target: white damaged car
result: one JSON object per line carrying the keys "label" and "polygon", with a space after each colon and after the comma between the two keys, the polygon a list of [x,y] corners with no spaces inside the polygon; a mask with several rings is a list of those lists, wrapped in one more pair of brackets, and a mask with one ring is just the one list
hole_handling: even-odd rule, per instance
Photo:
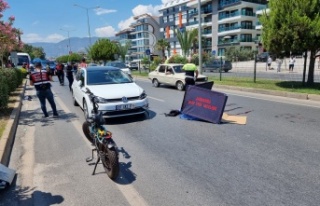
{"label": "white damaged car", "polygon": [[104,118],[128,116],[133,115],[144,114],[149,107],[147,95],[143,89],[134,82],[128,74],[117,68],[109,66],[90,66],[86,68],[82,68],[77,72],[76,77],[72,85],[72,91],[74,103],[75,106],[79,105],[83,109],[85,117],[91,117],[93,106],[86,92],[87,87],[94,95],[98,97],[99,101],[98,103],[99,109],[102,113]]}

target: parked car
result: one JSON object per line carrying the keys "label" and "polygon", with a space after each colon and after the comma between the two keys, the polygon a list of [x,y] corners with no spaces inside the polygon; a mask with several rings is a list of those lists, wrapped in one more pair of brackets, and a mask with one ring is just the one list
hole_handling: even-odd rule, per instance
{"label": "parked car", "polygon": [[204,64],[203,68],[203,72],[212,72],[216,71],[220,72],[220,68],[223,70],[221,71],[227,72],[231,70],[232,68],[232,62],[227,60],[215,60],[208,62]]}
{"label": "parked car", "polygon": [[107,61],[106,66],[112,66],[120,69],[126,73],[131,77],[132,77],[131,72],[131,71],[125,64],[125,63],[117,61],[111,61],[113,62],[108,62]]}
{"label": "parked car", "polygon": [[95,95],[96,95],[99,101],[98,103],[99,109],[103,114],[103,118],[120,117],[132,115],[144,114],[149,105],[148,102],[147,95],[143,89],[139,86],[124,72],[117,68],[109,66],[89,66],[86,68],[82,68],[77,71],[75,80],[72,85],[72,93],[74,105],[79,105],[83,110],[86,118],[92,116],[91,112],[93,108],[92,104],[88,96],[85,92],[87,87]]}
{"label": "parked car", "polygon": [[129,65],[129,69],[132,70],[138,70],[139,69],[139,65],[141,65],[141,59],[136,59],[131,61],[130,60],[128,67]]}
{"label": "parked car", "polygon": [[256,56],[256,61],[259,62],[267,62],[268,57],[270,56],[274,62],[276,58],[276,56],[268,52],[263,52],[259,54]]}
{"label": "parked car", "polygon": [[[149,79],[153,82],[152,83],[155,87],[159,87],[160,84],[174,86],[180,91],[185,89],[185,77],[186,79],[185,72],[181,69],[183,68],[183,64],[160,64],[156,69],[148,74]],[[208,80],[207,76],[199,74],[196,80],[196,83],[203,83],[208,81]]]}

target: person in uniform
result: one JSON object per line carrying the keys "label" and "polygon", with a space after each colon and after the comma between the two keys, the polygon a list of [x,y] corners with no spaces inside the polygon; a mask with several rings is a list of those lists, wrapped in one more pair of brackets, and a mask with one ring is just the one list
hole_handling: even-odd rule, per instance
{"label": "person in uniform", "polygon": [[36,94],[39,99],[43,113],[45,118],[48,117],[48,114],[46,106],[46,99],[48,100],[51,106],[53,113],[53,117],[57,117],[59,116],[57,112],[56,105],[54,99],[53,92],[52,94],[51,87],[52,77],[46,70],[42,70],[42,66],[40,62],[35,63],[35,69],[34,71],[30,73],[30,85],[35,87],[36,91]]}
{"label": "person in uniform", "polygon": [[185,71],[186,78],[185,79],[186,86],[189,85],[195,85],[195,81],[197,78],[199,73],[197,67],[193,62],[192,64],[191,58],[188,58],[188,63],[185,64],[182,69]]}

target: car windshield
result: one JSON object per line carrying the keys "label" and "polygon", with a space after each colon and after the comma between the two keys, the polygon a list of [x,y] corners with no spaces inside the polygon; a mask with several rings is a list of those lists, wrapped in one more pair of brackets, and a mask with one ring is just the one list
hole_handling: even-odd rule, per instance
{"label": "car windshield", "polygon": [[25,63],[29,64],[30,63],[29,60],[28,56],[24,56],[20,55],[18,57],[18,64],[16,65],[20,66],[24,64],[22,63]]}
{"label": "car windshield", "polygon": [[124,63],[120,62],[109,62],[105,65],[110,66],[111,66],[119,68],[125,68],[126,66]]}
{"label": "car windshield", "polygon": [[112,70],[91,70],[93,71],[88,70],[87,73],[87,85],[96,85],[113,84],[132,83],[132,79],[125,73],[120,70],[116,69]]}
{"label": "car windshield", "polygon": [[173,67],[173,68],[176,74],[177,73],[184,73],[183,69],[182,71],[183,65],[176,65],[174,66]]}

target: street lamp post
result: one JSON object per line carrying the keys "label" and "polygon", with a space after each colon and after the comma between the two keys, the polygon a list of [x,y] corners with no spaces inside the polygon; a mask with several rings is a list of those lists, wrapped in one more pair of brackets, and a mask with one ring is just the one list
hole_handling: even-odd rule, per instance
{"label": "street lamp post", "polygon": [[95,9],[100,8],[100,6],[92,7],[86,7],[76,4],[73,5],[86,10],[87,22],[88,30],[89,40],[90,46],[92,46],[91,37],[90,27],[89,14],[89,9]]}
{"label": "street lamp post", "polygon": [[69,33],[72,31],[76,31],[74,30],[69,30],[60,28],[60,30],[67,32],[68,36],[68,42],[69,52],[68,50],[69,54],[70,54],[72,50],[71,49],[71,45]]}
{"label": "street lamp post", "polygon": [[198,50],[199,60],[199,72],[201,75],[202,71],[202,51],[201,53],[202,47],[202,37],[201,39],[202,35],[201,24],[202,24],[201,19],[201,0],[198,0],[198,17],[199,21],[198,28],[198,41],[199,49],[198,47],[199,52]]}

